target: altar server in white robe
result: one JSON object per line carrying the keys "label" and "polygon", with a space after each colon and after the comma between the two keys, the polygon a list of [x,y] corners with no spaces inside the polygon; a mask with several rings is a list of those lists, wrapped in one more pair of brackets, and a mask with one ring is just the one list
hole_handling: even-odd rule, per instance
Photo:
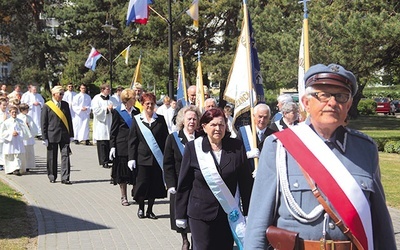
{"label": "altar server in white robe", "polygon": [[[7,110],[8,106],[8,103],[7,98],[3,97],[5,98],[0,98],[0,126],[8,117],[9,119],[9,114]],[[4,162],[3,145],[3,140],[0,140],[0,171],[4,170]]]}
{"label": "altar server in white robe", "polygon": [[25,123],[17,117],[18,109],[14,105],[8,109],[11,117],[3,122],[0,128],[1,133],[1,137],[3,140],[3,152],[5,160],[5,174],[11,174],[20,175],[25,172],[25,166],[22,165],[22,160],[25,155],[25,147],[23,141],[31,137],[29,129]]}
{"label": "altar server in white robe", "polygon": [[73,118],[74,135],[74,139],[79,142],[84,140],[86,145],[90,145],[89,136],[89,127],[91,108],[91,103],[92,101],[90,96],[86,92],[87,88],[85,84],[80,84],[80,93],[74,96],[72,103],[72,109],[75,114]]}
{"label": "altar server in white robe", "polygon": [[112,111],[117,105],[117,101],[112,97],[110,95],[111,90],[109,84],[102,84],[100,87],[101,93],[96,95],[92,100],[91,106],[93,113],[93,139],[96,141],[99,164],[105,168],[111,167],[107,164],[111,161],[109,159],[110,145],[110,134],[112,119]]}
{"label": "altar server in white robe", "polygon": [[41,136],[41,110],[44,104],[44,100],[42,96],[38,93],[37,92],[37,87],[32,85],[30,89],[30,92],[25,95],[23,99],[21,99],[21,103],[25,103],[29,105],[30,111],[29,109],[28,115],[31,116],[34,122],[38,128],[38,136]]}
{"label": "altar server in white robe", "polygon": [[28,115],[29,107],[28,105],[23,103],[19,106],[20,112],[17,116],[17,118],[21,119],[28,127],[31,133],[31,137],[23,141],[25,146],[25,156],[24,160],[22,164],[25,166],[27,172],[31,169],[36,167],[35,160],[35,154],[34,150],[35,138],[34,138],[37,134],[38,133],[38,129],[32,118]]}
{"label": "altar server in white robe", "polygon": [[77,94],[73,89],[73,84],[71,83],[69,83],[65,92],[62,100],[67,102],[69,105],[71,116],[73,120],[74,116],[74,111],[72,109],[72,104],[74,96]]}

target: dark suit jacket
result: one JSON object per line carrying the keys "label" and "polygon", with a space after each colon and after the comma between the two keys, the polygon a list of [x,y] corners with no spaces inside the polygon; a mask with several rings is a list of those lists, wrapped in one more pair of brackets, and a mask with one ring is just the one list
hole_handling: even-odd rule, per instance
{"label": "dark suit jacket", "polygon": [[62,142],[68,144],[70,143],[70,138],[74,137],[73,127],[72,122],[71,115],[68,102],[61,101],[61,105],[60,109],[64,114],[67,119],[68,124],[69,128],[69,132],[64,124],[54,111],[51,110],[47,104],[43,105],[41,116],[41,122],[42,136],[43,140],[48,140],[49,143],[58,143]]}
{"label": "dark suit jacket", "polygon": [[[273,130],[268,127],[267,127],[265,131],[264,130],[264,135],[265,137],[263,141],[260,141],[258,135],[256,135],[256,139],[257,147],[261,152],[264,142],[265,138],[272,134],[276,132],[276,131]],[[237,138],[242,141],[243,141],[243,137],[242,136],[241,131],[239,128]]]}
{"label": "dark suit jacket", "polygon": [[[201,172],[195,151],[194,140],[187,143],[185,149],[180,171],[176,196],[176,219],[187,219],[187,217],[205,221],[213,221],[217,216],[220,205],[207,184]],[[243,145],[241,141],[233,138],[224,138],[222,142],[222,153],[218,171],[227,186],[233,195],[235,195],[237,185],[238,183],[242,201],[243,214],[247,215],[250,197],[253,181]],[[205,153],[211,151],[211,145],[206,135],[203,140],[202,148]]]}
{"label": "dark suit jacket", "polygon": [[[143,135],[139,128],[135,118],[133,118],[133,122],[129,132],[128,147],[128,160],[136,160],[136,165],[147,166],[151,166],[157,162],[145,140]],[[164,118],[162,115],[158,115],[157,119],[152,123],[150,128],[148,123],[142,123],[150,129],[157,142],[162,152],[164,151],[166,139],[168,135],[168,129]]]}
{"label": "dark suit jacket", "polygon": [[[176,142],[174,138],[173,134],[169,134],[166,141],[164,152],[163,168],[164,170],[164,178],[167,188],[175,187],[176,189],[178,182],[178,178],[181,166],[182,159],[182,155]],[[178,136],[181,140],[181,145],[185,145],[188,141],[182,129],[178,132]],[[195,137],[197,137],[196,135],[195,133]]]}
{"label": "dark suit jacket", "polygon": [[[128,141],[130,128],[129,127],[124,120],[117,110],[113,109],[112,112],[112,120],[110,140],[110,148],[114,147],[115,149],[116,147],[116,155],[119,156],[128,156]],[[132,119],[134,119],[133,115],[136,115],[140,113],[139,109],[135,107],[136,108],[132,110]],[[121,111],[126,113],[126,110]]]}
{"label": "dark suit jacket", "polygon": [[[273,130],[275,132],[273,133],[280,131],[280,130],[275,122],[274,122],[270,124],[269,128]],[[288,126],[286,124],[283,120],[283,119],[282,117],[279,121],[279,125],[282,126],[282,130],[288,128]],[[295,125],[299,122],[295,121],[294,123]]]}

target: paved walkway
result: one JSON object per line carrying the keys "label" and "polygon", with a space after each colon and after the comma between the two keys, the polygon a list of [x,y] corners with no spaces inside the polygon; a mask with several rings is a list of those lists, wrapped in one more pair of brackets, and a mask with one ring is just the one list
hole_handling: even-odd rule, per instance
{"label": "paved walkway", "polygon": [[[45,147],[38,140],[35,147],[36,153],[36,162],[37,168],[23,176],[5,175],[4,171],[0,171],[0,178],[22,193],[34,209],[38,223],[38,249],[155,249],[181,249],[181,236],[170,229],[168,199],[157,200],[153,211],[159,216],[159,220],[137,219],[137,205],[133,204],[127,207],[120,206],[120,194],[119,187],[110,184],[110,169],[104,169],[97,164],[96,146],[71,145],[72,155],[71,181],[75,183],[71,185],[62,185],[58,176],[57,183],[50,183],[46,174],[46,154]],[[400,250],[400,210],[390,209],[395,229],[397,245]],[[133,198],[129,197],[131,204]]]}

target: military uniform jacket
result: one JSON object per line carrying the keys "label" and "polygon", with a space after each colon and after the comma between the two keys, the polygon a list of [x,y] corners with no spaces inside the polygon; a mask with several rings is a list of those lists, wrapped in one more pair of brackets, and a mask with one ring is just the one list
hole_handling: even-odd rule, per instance
{"label": "military uniform jacket", "polygon": [[[322,237],[324,218],[323,214],[315,222],[301,223],[291,215],[279,189],[278,205],[276,201],[277,179],[275,162],[277,145],[276,138],[272,136],[266,139],[260,158],[259,165],[252,194],[246,231],[245,249],[267,249],[268,245],[265,233],[268,226],[273,225],[285,229],[298,232],[300,237],[305,240],[314,240],[319,241]],[[375,249],[396,249],[392,223],[385,201],[383,189],[381,182],[377,148],[373,140],[362,133],[339,126],[327,144],[359,184],[370,204]],[[312,193],[310,188],[296,162],[291,155],[287,152],[287,173],[290,191],[296,201],[307,214],[316,207],[319,203]],[[334,224],[332,220],[328,218],[326,239],[339,240],[349,240]]]}
{"label": "military uniform jacket", "polygon": [[[200,169],[195,150],[194,140],[187,143],[185,149],[178,181],[178,186],[176,196],[176,213],[175,215],[177,219],[184,219],[190,218],[206,221],[213,221],[217,216],[220,205],[207,184]],[[222,153],[218,171],[226,185],[234,197],[236,189],[238,183],[242,202],[243,215],[247,215],[250,197],[253,181],[243,145],[239,140],[232,138],[224,138],[222,141]],[[205,153],[211,151],[211,145],[206,135],[202,143],[202,148]]]}

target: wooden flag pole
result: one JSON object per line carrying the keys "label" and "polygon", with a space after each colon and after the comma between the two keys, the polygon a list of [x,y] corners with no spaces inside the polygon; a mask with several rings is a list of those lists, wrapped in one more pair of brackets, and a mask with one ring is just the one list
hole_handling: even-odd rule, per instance
{"label": "wooden flag pole", "polygon": [[[252,135],[253,147],[257,149],[257,139],[256,126],[254,116],[254,110],[253,89],[252,69],[251,52],[250,34],[249,25],[249,21],[247,5],[246,0],[243,1],[244,19],[244,24],[243,28],[245,29],[245,38],[247,54],[247,65],[248,79],[248,83],[250,107],[250,115],[251,119]],[[254,166],[256,170],[258,167],[258,158],[254,158]]]}

